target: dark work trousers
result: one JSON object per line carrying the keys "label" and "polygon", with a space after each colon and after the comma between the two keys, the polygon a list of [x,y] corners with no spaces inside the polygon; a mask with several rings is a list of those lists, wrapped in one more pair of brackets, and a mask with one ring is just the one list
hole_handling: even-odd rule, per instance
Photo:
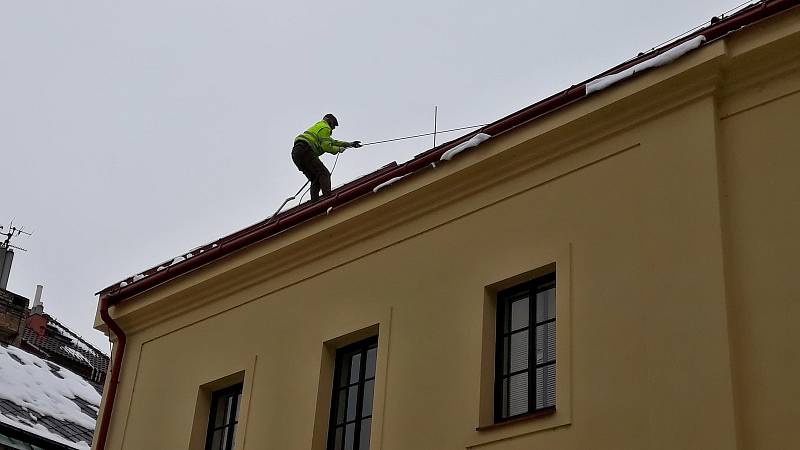
{"label": "dark work trousers", "polygon": [[326,167],[314,153],[308,144],[302,141],[297,141],[292,150],[292,160],[300,171],[304,174],[311,184],[310,190],[312,202],[319,198],[319,191],[321,190],[323,196],[331,193],[331,182],[330,173]]}

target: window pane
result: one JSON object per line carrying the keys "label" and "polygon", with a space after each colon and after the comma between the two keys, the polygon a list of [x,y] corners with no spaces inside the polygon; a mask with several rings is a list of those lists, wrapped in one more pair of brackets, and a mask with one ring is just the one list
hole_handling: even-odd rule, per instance
{"label": "window pane", "polygon": [[347,389],[343,389],[338,391],[336,414],[335,423],[338,425],[344,423],[347,393]]}
{"label": "window pane", "polygon": [[371,416],[372,412],[373,394],[375,380],[371,380],[364,383],[363,404],[361,417]]}
{"label": "window pane", "polygon": [[[351,362],[349,356],[343,356],[341,363],[341,367],[338,368],[339,372],[339,387],[345,386],[349,384],[350,376],[350,370]],[[339,364],[339,362],[336,363]]]}
{"label": "window pane", "polygon": [[235,434],[236,428],[235,426],[231,426],[230,429],[230,446],[225,450],[228,450],[233,449],[235,442]]}
{"label": "window pane", "polygon": [[241,392],[237,395],[236,402],[236,415],[235,419],[237,423],[239,420],[241,405],[241,399],[242,395]]}
{"label": "window pane", "polygon": [[358,386],[353,386],[348,389],[347,414],[346,418],[348,422],[355,419],[357,403]]}
{"label": "window pane", "polygon": [[360,369],[361,355],[360,353],[353,356],[351,364],[350,376],[349,381],[351,384],[359,381]]}
{"label": "window pane", "polygon": [[543,367],[536,370],[536,408],[538,409],[555,405],[556,371],[556,364]]}
{"label": "window pane", "polygon": [[527,297],[520,300],[513,301],[511,304],[511,317],[510,321],[511,325],[511,331],[512,331],[527,327],[529,324],[529,300]]}
{"label": "window pane", "polygon": [[223,430],[218,430],[213,433],[211,446],[210,449],[213,450],[223,450],[223,431],[226,429],[221,429]]}
{"label": "window pane", "polygon": [[508,415],[512,416],[528,412],[528,372],[509,377],[509,402]]}
{"label": "window pane", "polygon": [[367,351],[366,366],[365,379],[372,378],[375,376],[376,364],[376,360],[377,348],[372,348]]}
{"label": "window pane", "polygon": [[502,355],[503,359],[502,372],[503,375],[507,375],[509,372],[509,365],[510,337],[503,337]]}
{"label": "window pane", "polygon": [[233,420],[234,408],[235,410],[234,402],[237,397],[236,395],[232,395],[225,397],[226,408],[225,419],[224,424],[231,424]]}
{"label": "window pane", "polygon": [[509,394],[508,390],[509,384],[509,380],[505,377],[502,382],[502,398],[501,417],[508,417],[508,408]]}
{"label": "window pane", "polygon": [[550,322],[536,327],[536,363],[539,364],[556,360],[556,322]]}
{"label": "window pane", "polygon": [[528,360],[529,348],[528,337],[529,331],[525,330],[511,335],[510,340],[510,373],[528,368]]}
{"label": "window pane", "polygon": [[346,427],[344,449],[347,450],[354,450],[355,427],[355,423],[346,425]]}
{"label": "window pane", "polygon": [[223,426],[225,423],[226,412],[226,408],[228,404],[226,397],[216,397],[216,404],[213,406],[215,411],[214,414],[214,419],[213,428],[217,428]]}
{"label": "window pane", "polygon": [[230,432],[231,428],[230,427],[226,427],[219,431],[223,431],[222,435],[222,439],[221,448],[224,450],[229,450],[229,447],[227,446],[228,436]]}
{"label": "window pane", "polygon": [[336,450],[342,450],[343,440],[344,427],[338,427],[340,428],[336,428],[335,437],[333,449]]}
{"label": "window pane", "polygon": [[369,446],[371,431],[371,419],[362,420],[361,425],[359,444],[359,450],[368,450]]}
{"label": "window pane", "polygon": [[550,288],[550,289],[537,293],[536,298],[536,321],[540,322],[554,318],[556,313],[555,308],[555,287]]}

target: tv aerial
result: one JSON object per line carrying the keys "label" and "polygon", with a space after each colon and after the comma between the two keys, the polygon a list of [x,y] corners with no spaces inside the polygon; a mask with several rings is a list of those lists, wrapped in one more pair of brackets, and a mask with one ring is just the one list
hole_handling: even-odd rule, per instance
{"label": "tv aerial", "polygon": [[8,227],[0,226],[0,236],[5,237],[4,241],[0,244],[0,248],[10,249],[14,249],[22,251],[28,251],[21,247],[11,244],[11,239],[16,237],[23,236],[32,236],[33,233],[25,231],[23,227],[16,227],[13,223],[13,219]]}

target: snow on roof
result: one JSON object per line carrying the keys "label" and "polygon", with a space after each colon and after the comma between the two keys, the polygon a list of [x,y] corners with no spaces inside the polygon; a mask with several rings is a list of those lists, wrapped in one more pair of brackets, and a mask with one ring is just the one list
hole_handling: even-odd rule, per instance
{"label": "snow on roof", "polygon": [[395,177],[374,187],[372,192],[377,192],[382,189],[393,184],[398,181],[405,177],[406,176],[398,176],[400,177]]}
{"label": "snow on roof", "polygon": [[492,137],[485,133],[478,133],[467,141],[461,144],[456,146],[442,154],[439,160],[449,160],[465,150],[479,145],[483,142]]}
{"label": "snow on roof", "polygon": [[103,352],[97,349],[92,346],[80,336],[53,318],[48,316],[49,317],[48,324],[56,329],[61,334],[69,339],[75,347],[83,351],[99,356],[108,357]]}
{"label": "snow on roof", "polygon": [[76,358],[88,364],[90,364],[89,360],[82,354],[78,351],[64,345],[63,350]]}
{"label": "snow on roof", "polygon": [[78,449],[88,449],[97,418],[87,412],[95,413],[99,408],[101,397],[94,387],[79,376],[60,366],[49,362],[15,347],[0,346],[0,422],[29,433]]}
{"label": "snow on roof", "polygon": [[[272,217],[215,241],[221,244],[228,244],[237,239],[241,242],[248,240],[243,238],[263,234],[273,235],[307,218],[330,210],[325,208],[338,206],[364,194],[361,189],[372,191],[376,186],[397,181],[391,179],[409,175],[420,168],[418,162],[425,160],[425,167],[436,167],[436,161],[430,161],[428,157],[438,155],[437,160],[449,160],[466,149],[477,146],[486,139],[511,130],[522,123],[528,122],[636,75],[646,70],[669,64],[702,45],[705,41],[713,41],[745,26],[795,7],[795,2],[771,1],[765,0],[744,7],[733,14],[704,28],[676,41],[667,43],[648,53],[642,53],[606,72],[520,110],[483,127],[479,130],[419,154],[409,161],[399,165],[394,163],[371,174],[363,176],[334,190],[339,192],[334,193],[325,201],[310,205],[298,205],[295,210],[284,211],[274,222]],[[187,259],[180,255],[172,261],[145,272],[150,275],[167,270],[158,277],[151,277],[149,281],[128,279],[111,285],[96,293],[106,295],[115,303],[128,298],[146,289],[178,276],[199,266],[201,263],[187,264]],[[239,245],[235,244],[220,252],[215,252],[213,257],[203,258],[203,264],[222,257],[238,249]],[[219,244],[215,243],[210,246],[201,246],[205,251],[217,248]],[[384,183],[371,184],[382,179]]]}
{"label": "snow on roof", "polygon": [[586,93],[587,95],[604,89],[623,80],[649,69],[666,65],[673,62],[687,53],[701,46],[706,40],[705,36],[700,35],[672,48],[657,56],[642,62],[620,72],[596,79],[586,84]]}

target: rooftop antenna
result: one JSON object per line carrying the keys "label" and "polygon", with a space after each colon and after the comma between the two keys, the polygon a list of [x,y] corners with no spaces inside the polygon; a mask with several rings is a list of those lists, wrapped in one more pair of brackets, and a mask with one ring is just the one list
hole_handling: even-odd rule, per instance
{"label": "rooftop antenna", "polygon": [[434,122],[433,143],[433,148],[437,147],[436,146],[437,123],[438,113],[438,106],[435,106],[434,117]]}
{"label": "rooftop antenna", "polygon": [[7,228],[1,225],[0,226],[0,236],[4,236],[5,240],[0,244],[0,248],[7,249],[15,249],[23,251],[28,251],[22,247],[16,246],[11,244],[11,239],[17,237],[24,235],[27,236],[32,236],[33,233],[25,231],[23,226],[18,228],[13,225],[13,219]]}
{"label": "rooftop antenna", "polygon": [[24,251],[28,250],[11,244],[11,239],[23,235],[32,236],[32,233],[24,231],[23,227],[15,227],[12,220],[8,228],[0,226],[0,236],[4,236],[5,240],[0,243],[0,289],[4,290],[7,289],[10,273],[14,255],[14,249]]}

